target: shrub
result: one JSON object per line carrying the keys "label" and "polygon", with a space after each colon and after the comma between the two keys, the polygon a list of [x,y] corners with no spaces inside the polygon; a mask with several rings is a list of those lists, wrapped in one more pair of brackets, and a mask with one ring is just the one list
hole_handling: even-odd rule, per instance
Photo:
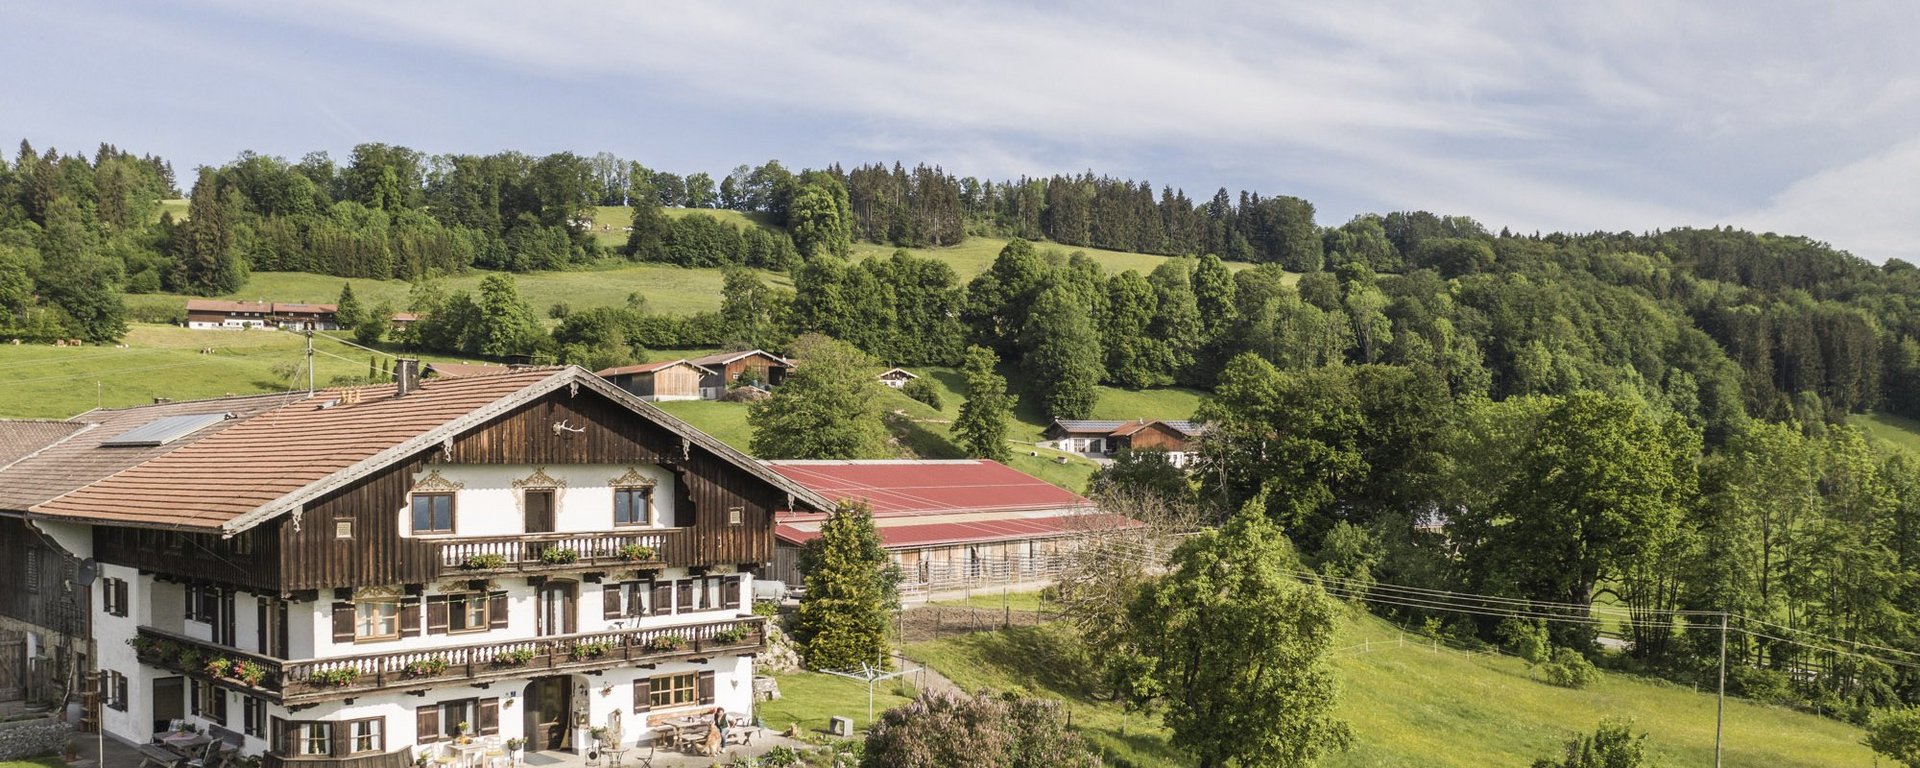
{"label": "shrub", "polygon": [[234,669],[234,676],[249,685],[256,686],[263,680],[266,674],[266,668],[250,660],[240,662]]}
{"label": "shrub", "polygon": [[492,663],[501,666],[516,666],[529,663],[536,654],[532,649],[522,648],[501,652],[493,657]]}
{"label": "shrub", "polygon": [[507,563],[505,556],[498,554],[480,554],[468,557],[464,564],[465,569],[476,570],[497,569],[505,567]]}
{"label": "shrub", "polygon": [[942,406],[942,398],[939,389],[928,379],[924,377],[908,381],[901,389],[901,393],[908,397],[927,405],[936,410],[940,410]]}
{"label": "shrub", "polygon": [[1564,759],[1543,758],[1533,762],[1533,768],[1636,768],[1643,763],[1646,734],[1632,735],[1632,720],[1607,719],[1602,721],[1592,736],[1573,736],[1564,746]]}
{"label": "shrub", "polygon": [[1543,622],[1514,619],[1507,619],[1500,624],[1497,630],[1504,650],[1525,660],[1530,667],[1549,661],[1550,645],[1547,632]]}
{"label": "shrub", "polygon": [[865,743],[861,765],[890,766],[947,765],[1036,765],[1088,768],[1102,764],[1089,746],[1066,726],[1066,714],[1057,702],[1006,695],[955,696],[930,693],[889,711],[873,723]]}
{"label": "shrub", "polygon": [[748,636],[748,629],[743,625],[737,625],[726,630],[716,633],[716,639],[721,642],[730,644],[742,642]]}
{"label": "shrub", "polygon": [[579,556],[576,550],[569,548],[551,548],[542,551],[540,557],[543,563],[552,564],[566,564],[576,562]]}
{"label": "shrub", "polygon": [[612,645],[609,641],[577,642],[571,650],[572,657],[577,660],[592,659],[604,656],[611,651]]}
{"label": "shrub", "polygon": [[309,674],[307,679],[310,684],[319,685],[344,686],[352,683],[360,674],[358,669],[348,667],[316,671]]}
{"label": "shrub", "polygon": [[426,677],[440,674],[448,668],[449,664],[445,657],[436,655],[428,658],[409,662],[403,667],[403,673],[409,677]]}
{"label": "shrub", "polygon": [[1551,685],[1575,689],[1583,688],[1599,677],[1599,672],[1587,658],[1574,649],[1561,647],[1553,650],[1550,661],[1544,665],[1547,680]]}
{"label": "shrub", "polygon": [[661,652],[677,650],[686,642],[681,636],[668,634],[654,637],[648,641],[646,648],[650,651]]}
{"label": "shrub", "polygon": [[657,553],[653,547],[636,544],[628,544],[619,548],[618,554],[621,558],[626,560],[649,561],[654,559]]}
{"label": "shrub", "polygon": [[230,660],[222,658],[215,658],[205,663],[203,669],[206,674],[215,677],[225,677],[235,664]]}

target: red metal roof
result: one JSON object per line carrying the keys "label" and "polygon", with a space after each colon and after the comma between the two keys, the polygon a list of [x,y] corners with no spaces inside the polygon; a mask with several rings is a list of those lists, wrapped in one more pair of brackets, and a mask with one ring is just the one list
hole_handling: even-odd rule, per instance
{"label": "red metal roof", "polygon": [[901,461],[768,461],[770,469],[831,500],[865,500],[877,517],[936,512],[1027,510],[1090,507],[1092,503],[1079,495],[999,463],[987,460]]}
{"label": "red metal roof", "polygon": [[[1078,535],[1095,531],[1136,526],[1140,524],[1111,514],[1093,513],[977,520],[917,523],[896,519],[877,526],[884,546],[889,549],[984,542],[1051,538]],[[776,536],[781,542],[798,545],[819,537],[819,515],[808,515],[816,520],[810,523],[780,522],[776,527]]]}

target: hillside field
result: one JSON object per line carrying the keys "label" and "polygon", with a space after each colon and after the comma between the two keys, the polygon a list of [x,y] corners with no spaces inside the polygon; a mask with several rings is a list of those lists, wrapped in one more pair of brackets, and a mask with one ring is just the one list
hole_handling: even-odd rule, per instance
{"label": "hillside field", "polygon": [[1848,420],[1850,424],[1864,429],[1870,437],[1920,455],[1920,421],[1889,414],[1871,413],[1852,415]]}
{"label": "hillside field", "polygon": [[[1341,691],[1339,713],[1355,729],[1355,748],[1321,761],[1326,768],[1401,768],[1523,766],[1555,752],[1574,731],[1590,733],[1604,716],[1631,717],[1637,731],[1647,731],[1649,766],[1697,766],[1713,764],[1715,696],[1663,682],[1610,673],[1585,690],[1550,687],[1519,659],[1438,648],[1379,619],[1355,612],[1343,628],[1335,663]],[[1173,749],[1158,719],[1080,695],[1064,674],[1075,662],[1059,657],[1058,625],[1012,629],[909,645],[907,652],[965,688],[1015,689],[1065,701],[1081,734],[1122,764],[1147,767],[1190,765],[1190,760]],[[1862,732],[1839,721],[1729,698],[1726,713],[1726,765],[1801,768],[1875,765],[1874,754],[1860,743]]]}

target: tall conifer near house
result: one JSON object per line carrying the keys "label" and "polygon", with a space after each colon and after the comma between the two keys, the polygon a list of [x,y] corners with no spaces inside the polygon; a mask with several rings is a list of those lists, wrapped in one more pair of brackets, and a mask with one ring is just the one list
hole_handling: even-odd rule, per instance
{"label": "tall conifer near house", "polygon": [[819,537],[809,542],[800,559],[806,591],[796,614],[793,631],[806,664],[816,670],[851,670],[866,665],[885,667],[889,648],[888,629],[889,614],[897,603],[897,572],[884,549],[869,507],[863,502],[842,501],[822,524]]}
{"label": "tall conifer near house", "polygon": [[235,292],[246,282],[246,268],[236,251],[233,224],[218,176],[214,170],[203,168],[193,189],[187,219],[176,238],[178,252],[175,270],[175,282],[178,288],[192,294],[209,296]]}
{"label": "tall conifer near house", "polygon": [[353,329],[366,320],[365,311],[355,295],[350,283],[344,284],[341,292],[336,302],[336,321],[342,328]]}
{"label": "tall conifer near house", "polygon": [[991,350],[980,346],[970,346],[965,355],[964,372],[967,385],[966,399],[952,428],[962,450],[970,456],[1004,462],[1010,459],[1011,453],[1007,444],[1007,427],[1015,400],[1006,390],[1006,379],[997,372],[998,359]]}

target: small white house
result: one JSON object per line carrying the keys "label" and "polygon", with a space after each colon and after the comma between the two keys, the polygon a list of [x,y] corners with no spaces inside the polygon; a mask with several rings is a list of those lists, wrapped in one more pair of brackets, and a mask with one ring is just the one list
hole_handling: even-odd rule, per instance
{"label": "small white house", "polygon": [[919,378],[919,376],[902,368],[895,367],[883,372],[878,375],[879,381],[890,388],[900,389],[910,381]]}

